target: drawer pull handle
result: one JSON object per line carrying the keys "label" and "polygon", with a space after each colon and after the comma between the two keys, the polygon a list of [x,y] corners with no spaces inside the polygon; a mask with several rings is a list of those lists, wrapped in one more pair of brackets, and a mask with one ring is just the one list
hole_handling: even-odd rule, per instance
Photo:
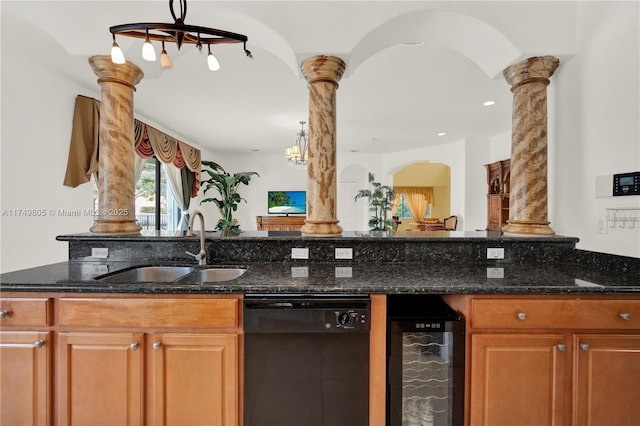
{"label": "drawer pull handle", "polygon": [[133,351],[137,350],[139,348],[139,344],[138,342],[135,342],[131,343],[129,347]]}
{"label": "drawer pull handle", "polygon": [[9,311],[7,310],[0,310],[0,319],[5,318],[9,316]]}
{"label": "drawer pull handle", "polygon": [[162,345],[161,342],[157,341],[153,343],[152,346],[154,350],[158,350],[160,349]]}
{"label": "drawer pull handle", "polygon": [[589,351],[590,347],[590,345],[585,343],[581,343],[580,346],[583,351]]}
{"label": "drawer pull handle", "polygon": [[43,340],[39,340],[34,342],[34,347],[40,349],[38,348],[42,348],[45,344],[45,341]]}
{"label": "drawer pull handle", "polygon": [[518,312],[517,314],[517,318],[520,320],[524,321],[526,318],[526,313],[522,312]]}
{"label": "drawer pull handle", "polygon": [[619,317],[624,320],[626,321],[630,321],[631,319],[631,314],[626,312],[621,312],[620,314],[619,312]]}
{"label": "drawer pull handle", "polygon": [[566,344],[565,344],[560,343],[556,344],[557,349],[562,352],[566,351]]}

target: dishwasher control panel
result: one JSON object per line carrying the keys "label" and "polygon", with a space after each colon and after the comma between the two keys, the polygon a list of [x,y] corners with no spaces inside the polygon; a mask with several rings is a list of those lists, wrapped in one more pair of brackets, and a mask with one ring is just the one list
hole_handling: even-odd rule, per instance
{"label": "dishwasher control panel", "polygon": [[325,328],[330,329],[342,329],[346,330],[365,329],[369,328],[368,320],[369,321],[367,310],[352,309],[341,310],[325,311]]}

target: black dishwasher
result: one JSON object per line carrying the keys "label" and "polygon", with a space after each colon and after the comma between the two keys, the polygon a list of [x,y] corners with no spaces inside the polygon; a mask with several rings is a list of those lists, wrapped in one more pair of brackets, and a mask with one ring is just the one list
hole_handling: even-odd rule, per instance
{"label": "black dishwasher", "polygon": [[368,295],[246,295],[243,304],[243,317],[245,338],[244,359],[244,422],[246,426],[367,426],[369,402],[369,319],[370,303]]}

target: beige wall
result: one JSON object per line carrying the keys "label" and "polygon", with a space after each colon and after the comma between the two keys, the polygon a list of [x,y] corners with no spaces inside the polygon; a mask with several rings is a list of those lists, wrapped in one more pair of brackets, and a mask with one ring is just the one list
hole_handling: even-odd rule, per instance
{"label": "beige wall", "polygon": [[393,186],[412,186],[433,187],[434,191],[434,199],[435,203],[432,207],[431,214],[432,217],[437,217],[441,219],[450,215],[450,201],[451,197],[450,190],[450,167],[442,163],[428,162],[422,162],[409,165],[397,171],[393,177]]}

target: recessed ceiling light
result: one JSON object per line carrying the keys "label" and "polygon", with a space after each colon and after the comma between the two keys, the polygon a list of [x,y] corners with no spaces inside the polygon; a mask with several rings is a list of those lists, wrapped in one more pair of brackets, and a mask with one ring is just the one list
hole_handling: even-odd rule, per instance
{"label": "recessed ceiling light", "polygon": [[444,132],[439,132],[438,131],[437,136],[443,136],[447,134]]}
{"label": "recessed ceiling light", "polygon": [[252,152],[260,152],[260,149],[251,149]]}
{"label": "recessed ceiling light", "polygon": [[401,46],[410,47],[415,47],[424,46],[425,43],[422,41],[419,41],[415,42],[406,42],[400,43],[397,45]]}
{"label": "recessed ceiling light", "polygon": [[484,106],[491,106],[495,104],[496,103],[495,100],[488,100],[483,103]]}

